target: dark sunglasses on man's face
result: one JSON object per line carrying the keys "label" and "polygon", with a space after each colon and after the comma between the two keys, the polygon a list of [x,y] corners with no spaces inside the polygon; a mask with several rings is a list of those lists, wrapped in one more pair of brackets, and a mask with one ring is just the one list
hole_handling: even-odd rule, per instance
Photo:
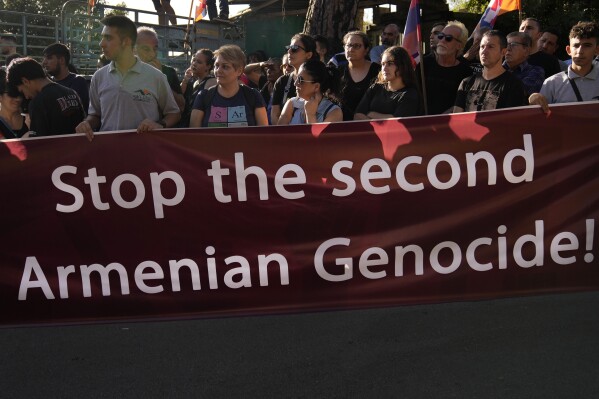
{"label": "dark sunglasses on man's face", "polygon": [[447,34],[441,33],[440,32],[437,36],[438,39],[442,41],[444,39],[448,42],[450,42],[455,39],[457,41],[461,43],[461,41],[457,38]]}
{"label": "dark sunglasses on man's face", "polygon": [[287,45],[289,46],[285,46],[285,49],[289,51],[289,50],[293,53],[295,53],[301,49],[302,50],[306,51],[307,50],[303,47],[298,45]]}

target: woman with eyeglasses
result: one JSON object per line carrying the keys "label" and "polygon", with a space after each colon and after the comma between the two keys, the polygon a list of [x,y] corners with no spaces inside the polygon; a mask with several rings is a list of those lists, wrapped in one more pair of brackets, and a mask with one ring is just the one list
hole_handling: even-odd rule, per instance
{"label": "woman with eyeglasses", "polygon": [[327,96],[334,88],[335,77],[333,75],[335,71],[326,67],[320,60],[310,60],[302,64],[298,71],[298,75],[295,81],[297,96],[287,100],[278,122],[279,125],[309,124],[323,122],[340,122],[344,118],[340,107],[331,101]]}
{"label": "woman with eyeglasses", "polygon": [[183,79],[180,84],[186,103],[184,111],[181,118],[180,127],[188,127],[191,113],[194,102],[197,95],[200,91],[217,85],[216,79],[212,73],[213,64],[214,64],[213,53],[211,50],[204,48],[196,52],[191,61],[190,67],[186,71]]}
{"label": "woman with eyeglasses", "polygon": [[343,41],[346,57],[349,63],[340,68],[341,83],[338,98],[341,104],[343,112],[343,120],[353,120],[356,108],[366,91],[375,81],[380,70],[380,65],[372,62],[367,59],[371,46],[370,41],[367,35],[360,31],[351,31],[344,36]]}
{"label": "woman with eyeglasses", "polygon": [[[438,40],[436,51],[422,59],[425,82],[427,111],[429,115],[441,114],[451,112],[455,103],[457,90],[463,79],[472,75],[472,71],[467,61],[459,58],[463,51],[464,45],[468,38],[468,30],[460,21],[450,21],[437,36]],[[422,81],[420,67],[416,71],[418,83]]]}
{"label": "woman with eyeglasses", "polygon": [[271,120],[273,125],[278,124],[282,109],[288,99],[296,96],[296,92],[294,83],[300,66],[305,62],[311,59],[318,59],[318,55],[316,51],[316,42],[311,36],[304,34],[295,34],[292,38],[289,46],[286,46],[289,64],[293,67],[293,72],[284,75],[279,78],[275,84],[273,92],[273,98],[271,114]]}
{"label": "woman with eyeglasses", "polygon": [[22,98],[18,92],[9,89],[6,82],[6,72],[0,69],[0,132],[1,136],[0,139],[10,139],[23,137],[29,130],[29,129],[25,122],[25,118],[21,113]]}
{"label": "woman with eyeglasses", "polygon": [[268,122],[264,100],[259,92],[240,83],[239,79],[244,70],[246,58],[242,50],[237,45],[225,45],[215,51],[214,73],[217,81],[217,85],[209,89],[201,91],[196,98],[193,107],[190,120],[190,127],[226,127],[249,126],[267,126]]}
{"label": "woman with eyeglasses", "polygon": [[369,88],[357,107],[354,120],[380,119],[421,115],[420,96],[417,88],[415,72],[412,66],[412,59],[405,49],[399,46],[388,47],[383,53],[381,63],[382,68],[377,82]]}

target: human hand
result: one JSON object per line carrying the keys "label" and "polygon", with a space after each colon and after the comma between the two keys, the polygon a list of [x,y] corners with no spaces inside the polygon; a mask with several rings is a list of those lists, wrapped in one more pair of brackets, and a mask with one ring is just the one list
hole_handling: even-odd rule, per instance
{"label": "human hand", "polygon": [[162,129],[163,127],[162,125],[156,122],[149,119],[144,119],[140,124],[137,129],[138,134],[139,133],[148,132],[157,129]]}
{"label": "human hand", "polygon": [[76,126],[75,131],[78,133],[85,133],[86,136],[90,142],[93,140],[94,136],[93,128],[91,126],[89,122],[84,120],[79,124]]}

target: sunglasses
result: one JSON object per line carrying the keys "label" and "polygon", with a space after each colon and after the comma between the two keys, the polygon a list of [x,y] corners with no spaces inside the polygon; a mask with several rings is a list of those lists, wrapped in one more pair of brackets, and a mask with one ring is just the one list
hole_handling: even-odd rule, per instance
{"label": "sunglasses", "polygon": [[438,39],[441,40],[445,39],[445,41],[450,42],[455,39],[457,41],[461,43],[461,40],[451,35],[446,34],[442,33],[439,33],[437,36]]}
{"label": "sunglasses", "polygon": [[289,46],[285,46],[285,49],[292,52],[293,53],[295,53],[301,49],[301,50],[305,51],[307,50],[303,47],[298,45],[287,45]]}
{"label": "sunglasses", "polygon": [[302,83],[317,83],[317,81],[313,81],[305,80],[301,75],[297,77],[296,82],[297,84],[302,85],[304,84]]}

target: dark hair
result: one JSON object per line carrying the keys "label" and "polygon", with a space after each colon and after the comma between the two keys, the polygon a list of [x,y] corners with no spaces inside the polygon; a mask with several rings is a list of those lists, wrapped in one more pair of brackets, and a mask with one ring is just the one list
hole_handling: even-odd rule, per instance
{"label": "dark hair", "polygon": [[599,43],[599,25],[594,22],[584,22],[580,21],[575,25],[571,28],[569,35],[570,39],[574,38],[583,39],[590,39],[595,38]]}
{"label": "dark hair", "polygon": [[69,48],[65,45],[61,43],[55,43],[46,47],[43,51],[43,56],[52,56],[54,55],[60,57],[64,57],[66,66],[70,63],[71,54]]}
{"label": "dark hair", "polygon": [[397,69],[396,74],[401,77],[405,86],[409,88],[413,87],[417,87],[416,81],[417,80],[413,65],[413,58],[409,54],[403,47],[399,46],[393,46],[388,48],[383,52],[382,57],[386,54],[392,57]]}
{"label": "dark hair", "polygon": [[17,53],[14,54],[12,54],[6,57],[5,62],[7,68],[10,63],[10,62],[14,60],[15,59],[24,57],[21,54]]}
{"label": "dark hair", "polygon": [[553,27],[550,27],[543,30],[543,33],[549,33],[554,35],[558,37],[559,39],[560,33],[557,28]]}
{"label": "dark hair", "polygon": [[435,27],[436,26],[441,26],[441,24],[444,28],[447,24],[447,21],[438,21],[436,22],[435,22],[431,24],[431,28]]}
{"label": "dark hair", "polygon": [[195,52],[194,57],[199,54],[201,54],[205,56],[207,60],[207,64],[212,68],[214,65],[214,54],[211,50],[206,48],[204,48],[197,50],[196,53]]}
{"label": "dark hair", "polygon": [[523,32],[512,32],[508,34],[506,39],[513,38],[511,37],[516,37],[523,41],[523,44],[527,47],[531,47],[532,45],[532,38],[527,34]]}
{"label": "dark hair", "polygon": [[521,22],[530,21],[534,22],[536,23],[539,30],[540,31],[542,31],[541,24],[537,18],[531,17],[527,17]]}
{"label": "dark hair", "polygon": [[318,34],[316,35],[313,36],[313,37],[316,43],[320,43],[323,47],[327,48],[328,51],[329,47],[329,43],[328,40],[325,36]]}
{"label": "dark hair", "polygon": [[337,92],[338,84],[337,68],[333,67],[328,67],[318,59],[312,59],[303,63],[300,68],[306,71],[314,81],[320,84],[321,93],[324,95],[330,95]]}
{"label": "dark hair", "polygon": [[300,40],[306,52],[312,52],[312,56],[311,59],[315,59],[318,60],[319,56],[316,51],[316,42],[312,36],[306,34],[300,33],[298,33],[293,36],[291,40]]}
{"label": "dark hair", "polygon": [[371,42],[369,37],[363,32],[359,30],[356,30],[352,31],[348,31],[343,37],[342,43],[345,45],[351,36],[357,36],[362,39],[363,44],[366,49],[370,49],[371,47]]}
{"label": "dark hair", "polygon": [[488,31],[483,34],[483,38],[486,37],[498,37],[499,39],[500,44],[500,48],[503,49],[507,48],[507,40],[505,36],[501,31],[497,30],[491,30],[489,31]]}
{"label": "dark hair", "polygon": [[118,15],[111,15],[104,18],[100,21],[105,26],[117,28],[118,34],[120,39],[122,40],[125,38],[130,38],[132,42],[132,47],[135,45],[137,37],[137,29],[135,23],[126,16]]}
{"label": "dark hair", "polygon": [[19,58],[12,61],[8,68],[7,72],[8,78],[7,76],[8,85],[15,88],[23,83],[22,80],[24,78],[29,80],[33,80],[47,77],[42,66],[36,61],[29,57],[25,58]]}

